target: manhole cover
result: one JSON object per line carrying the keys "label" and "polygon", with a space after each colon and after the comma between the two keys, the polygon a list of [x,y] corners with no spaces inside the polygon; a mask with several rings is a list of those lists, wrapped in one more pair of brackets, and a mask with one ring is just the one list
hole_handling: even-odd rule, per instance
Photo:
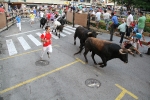
{"label": "manhole cover", "polygon": [[102,85],[101,84],[98,80],[94,79],[88,79],[85,81],[85,85],[92,88],[98,88]]}
{"label": "manhole cover", "polygon": [[49,61],[45,60],[38,60],[40,61],[36,61],[35,64],[37,66],[45,66],[49,64]]}

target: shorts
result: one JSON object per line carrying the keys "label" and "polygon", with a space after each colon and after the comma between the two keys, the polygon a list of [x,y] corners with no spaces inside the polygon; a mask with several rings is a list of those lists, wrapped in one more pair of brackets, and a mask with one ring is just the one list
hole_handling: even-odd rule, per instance
{"label": "shorts", "polygon": [[51,19],[51,21],[54,21],[54,19]]}
{"label": "shorts", "polygon": [[35,19],[30,19],[31,22],[35,21],[33,20]]}
{"label": "shorts", "polygon": [[138,27],[138,32],[142,34],[143,33],[143,29],[139,29]]}

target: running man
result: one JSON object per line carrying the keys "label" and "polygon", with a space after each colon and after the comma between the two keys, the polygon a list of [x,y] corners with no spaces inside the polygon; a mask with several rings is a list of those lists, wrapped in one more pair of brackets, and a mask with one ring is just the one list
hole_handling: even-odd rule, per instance
{"label": "running man", "polygon": [[32,27],[33,22],[34,24],[35,14],[34,16],[33,11],[31,11],[30,18],[30,24]]}
{"label": "running man", "polygon": [[49,59],[50,57],[50,53],[52,53],[52,39],[51,41],[52,35],[50,31],[50,26],[46,26],[45,29],[46,30],[45,33],[42,34],[40,38],[41,38],[41,42],[43,42],[43,49],[41,55],[41,61],[43,58],[43,56],[46,50],[48,49],[47,54]]}
{"label": "running man", "polygon": [[16,19],[17,23],[17,27],[19,28],[19,32],[21,32],[21,19],[20,15],[17,15]]}

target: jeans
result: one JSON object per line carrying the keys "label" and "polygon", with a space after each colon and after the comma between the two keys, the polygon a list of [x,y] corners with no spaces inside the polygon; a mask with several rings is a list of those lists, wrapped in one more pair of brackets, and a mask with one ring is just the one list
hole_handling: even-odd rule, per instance
{"label": "jeans", "polygon": [[126,32],[120,32],[121,37],[120,42],[121,43],[122,43],[125,33]]}
{"label": "jeans", "polygon": [[108,30],[109,24],[109,19],[105,19],[106,29],[107,30]]}

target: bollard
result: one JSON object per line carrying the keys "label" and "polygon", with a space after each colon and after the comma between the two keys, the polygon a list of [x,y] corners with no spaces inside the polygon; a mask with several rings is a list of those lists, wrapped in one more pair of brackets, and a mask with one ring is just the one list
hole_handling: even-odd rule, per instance
{"label": "bollard", "polygon": [[113,37],[114,27],[113,26],[115,25],[111,25],[110,34],[110,41],[113,41]]}

